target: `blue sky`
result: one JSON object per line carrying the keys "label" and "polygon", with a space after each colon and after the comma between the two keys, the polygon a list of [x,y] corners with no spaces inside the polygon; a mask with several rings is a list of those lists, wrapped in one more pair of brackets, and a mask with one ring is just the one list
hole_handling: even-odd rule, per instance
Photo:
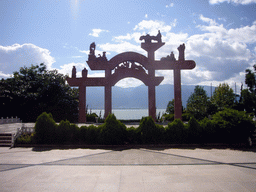
{"label": "blue sky", "polygon": [[[81,76],[81,71],[85,66],[89,71],[89,77],[104,76],[104,71],[90,71],[87,63],[89,46],[92,42],[96,42],[96,54],[106,51],[108,60],[121,52],[134,51],[146,55],[145,51],[140,48],[139,36],[147,34],[156,35],[159,29],[162,34],[162,39],[165,45],[156,52],[156,59],[167,56],[172,50],[178,56],[177,48],[181,43],[186,43],[185,58],[191,60],[195,60],[197,67],[192,70],[182,71],[182,84],[205,85],[216,85],[225,82],[234,87],[235,81],[238,85],[245,80],[245,69],[250,68],[256,63],[256,0],[199,0],[195,1],[187,0],[139,0],[127,1],[113,0],[109,1],[89,0],[35,0],[17,1],[1,0],[0,5],[0,78],[7,78],[21,67],[44,62],[49,69],[56,69],[61,73],[71,75],[72,66],[77,66],[77,76]],[[129,87],[141,85],[141,81],[134,79],[123,79],[117,85],[123,87]],[[163,84],[173,84],[172,71],[157,71],[156,75],[165,77]]]}

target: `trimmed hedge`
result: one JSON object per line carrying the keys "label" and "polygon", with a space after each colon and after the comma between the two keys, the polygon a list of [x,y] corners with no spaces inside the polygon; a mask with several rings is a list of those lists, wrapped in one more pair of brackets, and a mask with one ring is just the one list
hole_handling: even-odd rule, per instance
{"label": "trimmed hedge", "polygon": [[176,119],[165,127],[162,126],[155,123],[152,117],[145,117],[141,119],[140,124],[138,128],[127,128],[123,123],[116,119],[115,115],[111,114],[106,118],[104,124],[97,126],[93,125],[80,127],[67,121],[61,121],[58,126],[53,119],[52,115],[44,112],[37,119],[35,126],[35,135],[27,136],[23,136],[17,140],[21,143],[56,144],[95,144],[112,145],[135,144],[157,144],[196,143],[200,144],[207,143],[223,143],[234,144],[245,143],[248,137],[255,128],[255,125],[250,115],[244,112],[231,109],[225,109],[212,116],[212,120],[205,118],[199,122],[192,116],[186,125],[180,119]]}
{"label": "trimmed hedge", "polygon": [[120,145],[124,144],[127,140],[127,133],[126,126],[118,120],[116,118],[114,114],[109,114],[106,119],[104,124],[99,128],[101,128],[99,138],[99,142],[100,144],[109,145]]}
{"label": "trimmed hedge", "polygon": [[51,144],[55,142],[56,136],[56,129],[57,125],[53,119],[53,118],[50,112],[48,115],[46,112],[43,112],[42,114],[38,116],[35,126],[35,139],[37,143],[42,144]]}

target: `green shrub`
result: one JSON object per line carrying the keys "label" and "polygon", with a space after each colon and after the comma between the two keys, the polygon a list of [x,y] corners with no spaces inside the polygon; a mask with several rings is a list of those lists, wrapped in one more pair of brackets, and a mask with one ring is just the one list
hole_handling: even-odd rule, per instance
{"label": "green shrub", "polygon": [[218,135],[216,133],[216,126],[211,119],[210,121],[209,119],[205,117],[204,119],[199,122],[200,125],[202,129],[202,142],[207,143],[213,143],[218,142]]}
{"label": "green shrub", "polygon": [[191,143],[202,143],[203,141],[203,133],[202,128],[198,122],[194,117],[191,117],[188,123],[188,141]]}
{"label": "green shrub", "polygon": [[156,142],[160,144],[166,143],[165,142],[165,136],[166,130],[162,125],[156,124],[156,129],[157,127],[156,132],[157,130],[156,135]]}
{"label": "green shrub", "polygon": [[189,121],[191,117],[192,117],[194,116],[190,113],[183,113],[182,116],[182,120],[185,121]]}
{"label": "green shrub", "polygon": [[99,144],[99,137],[101,129],[101,126],[98,127],[93,125],[89,125],[91,126],[87,127],[86,132],[85,140],[84,142],[88,144]]}
{"label": "green shrub", "polygon": [[74,124],[71,124],[70,127],[70,139],[69,139],[71,143],[78,144],[80,140],[80,130],[78,126]]}
{"label": "green shrub", "polygon": [[57,142],[61,144],[66,143],[68,143],[70,140],[71,139],[70,135],[71,137],[70,133],[71,135],[70,122],[68,120],[64,121],[65,120],[61,120],[61,121],[57,127],[56,130],[56,134]]}
{"label": "green shrub", "polygon": [[174,121],[174,114],[164,114],[163,116],[166,122],[167,121]]}
{"label": "green shrub", "polygon": [[221,142],[234,143],[232,144],[243,142],[245,142],[250,134],[251,131],[255,129],[255,126],[251,117],[244,111],[240,111],[232,109],[225,109],[222,111],[220,111],[213,115],[212,120],[213,118],[213,123],[215,124],[217,133],[219,135],[219,139]]}
{"label": "green shrub", "polygon": [[40,115],[39,115],[35,124],[35,139],[37,143],[42,144],[50,144],[54,143],[55,138],[55,134],[56,124],[54,120],[53,119],[52,115],[50,113],[48,114],[45,112],[44,112]]}
{"label": "green shrub", "polygon": [[85,144],[87,140],[87,127],[85,126],[81,126],[79,129],[79,143],[81,144]]}
{"label": "green shrub", "polygon": [[140,132],[142,143],[148,144],[151,143],[158,143],[156,142],[161,141],[162,137],[161,133],[161,129],[157,126],[156,125],[152,117],[143,117],[141,120],[140,124],[138,128],[139,133]]}
{"label": "green shrub", "polygon": [[31,134],[27,134],[21,135],[19,138],[18,137],[16,142],[20,144],[31,144],[35,143],[34,138],[34,134],[33,133]]}
{"label": "green shrub", "polygon": [[141,143],[141,141],[140,132],[138,128],[130,127],[131,128],[127,128],[127,141],[131,144],[136,144]]}
{"label": "green shrub", "polygon": [[105,120],[105,122],[103,125],[99,126],[100,128],[100,135],[99,140],[101,144],[110,145],[115,145],[124,144],[127,140],[127,132],[126,127],[124,124],[117,120],[114,114],[109,114]]}
{"label": "green shrub", "polygon": [[169,143],[184,143],[187,139],[187,130],[185,129],[185,125],[183,123],[180,119],[176,119],[171,123],[169,123],[167,128],[166,131],[166,142]]}
{"label": "green shrub", "polygon": [[89,113],[91,114],[87,114],[86,117],[87,122],[96,122],[96,117],[97,117],[99,116],[95,113]]}

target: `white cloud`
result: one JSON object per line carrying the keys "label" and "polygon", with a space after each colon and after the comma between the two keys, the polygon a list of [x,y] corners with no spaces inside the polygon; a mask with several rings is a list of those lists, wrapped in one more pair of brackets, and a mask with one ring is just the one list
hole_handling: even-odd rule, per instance
{"label": "white cloud", "polygon": [[99,37],[99,34],[103,32],[110,32],[108,30],[98,29],[92,29],[92,33],[90,33],[88,34],[95,37]]}
{"label": "white cloud", "polygon": [[211,25],[217,25],[216,21],[212,19],[205,17],[202,15],[200,15],[200,20],[203,20],[201,21],[206,22],[210,24]]}
{"label": "white cloud", "polygon": [[162,32],[170,32],[173,26],[174,27],[175,27],[177,22],[177,20],[176,18],[173,22],[168,25],[165,24],[165,22],[156,20],[144,20],[139,23],[139,24],[134,27],[134,31],[143,31],[152,35],[156,35],[159,29]]}
{"label": "white cloud", "polygon": [[218,18],[219,21],[223,21],[226,22],[227,21],[226,18]]}
{"label": "white cloud", "polygon": [[6,74],[1,71],[0,72],[0,80],[2,78],[6,79],[4,78],[9,78],[13,75],[11,74]]}
{"label": "white cloud", "polygon": [[19,71],[20,67],[26,66],[30,68],[31,64],[36,65],[42,63],[46,65],[48,69],[51,69],[52,64],[56,61],[55,60],[50,54],[51,54],[49,50],[42,48],[32,44],[22,44],[24,45],[17,44],[13,44],[15,45],[7,46],[0,46],[0,66],[1,72],[0,77],[5,77],[10,75],[8,74],[12,74],[15,71]]}
{"label": "white cloud", "polygon": [[145,53],[146,52],[142,50],[140,46],[141,45],[135,45],[129,42],[122,42],[118,44],[105,43],[107,44],[100,44],[99,47],[101,50],[106,51],[120,53],[128,51],[133,51],[141,53]]}
{"label": "white cloud", "polygon": [[125,34],[127,35],[122,35],[114,37],[112,40],[116,42],[121,42],[133,40],[137,43],[138,43],[142,42],[139,40],[140,36],[141,36],[144,34],[139,32],[135,32],[131,34],[129,33]]}
{"label": "white cloud", "polygon": [[217,4],[225,2],[229,3],[240,4],[245,5],[249,4],[256,3],[256,0],[209,0],[209,3],[212,4]]}
{"label": "white cloud", "polygon": [[145,18],[148,18],[148,14],[145,14]]}
{"label": "white cloud", "polygon": [[174,3],[169,3],[171,4],[164,6],[167,8],[173,7],[174,5]]}

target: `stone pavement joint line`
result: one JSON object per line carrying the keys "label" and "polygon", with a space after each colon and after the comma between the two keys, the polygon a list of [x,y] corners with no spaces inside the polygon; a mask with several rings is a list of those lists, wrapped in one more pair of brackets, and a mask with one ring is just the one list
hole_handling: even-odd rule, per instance
{"label": "stone pavement joint line", "polygon": [[236,166],[244,168],[255,169],[256,171],[256,162],[251,162],[243,163],[239,162],[235,163],[227,163],[197,158],[190,157],[186,156],[178,155],[156,151],[143,149],[128,149],[130,150],[114,151],[109,151],[101,153],[87,155],[79,157],[74,157],[66,159],[59,160],[51,162],[38,164],[0,164],[0,172],[5,171],[24,168],[32,166],[48,166],[55,165],[62,166],[60,165],[75,166],[166,166],[189,165],[225,165]]}

